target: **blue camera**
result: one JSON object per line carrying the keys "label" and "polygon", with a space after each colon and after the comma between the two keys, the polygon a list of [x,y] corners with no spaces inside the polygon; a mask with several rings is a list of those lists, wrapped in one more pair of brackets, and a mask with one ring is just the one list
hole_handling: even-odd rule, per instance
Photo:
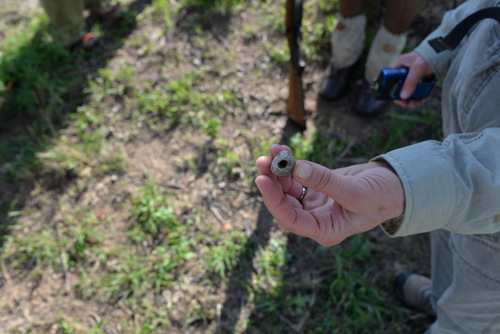
{"label": "blue camera", "polygon": [[[409,70],[407,67],[403,67],[401,68],[383,68],[378,77],[374,82],[372,86],[372,93],[376,100],[400,100],[400,92]],[[436,77],[433,75],[428,75],[421,79],[409,100],[418,100],[427,98],[429,95],[436,82]]]}

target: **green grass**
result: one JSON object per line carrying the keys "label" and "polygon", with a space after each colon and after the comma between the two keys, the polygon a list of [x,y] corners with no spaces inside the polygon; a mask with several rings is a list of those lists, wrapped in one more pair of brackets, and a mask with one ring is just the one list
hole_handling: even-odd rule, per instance
{"label": "green grass", "polygon": [[[273,275],[281,280],[279,285],[275,281],[271,288],[261,289],[253,296],[257,309],[266,314],[266,318],[272,319],[272,314],[280,312],[281,316],[266,324],[270,333],[277,333],[285,331],[290,327],[290,323],[295,324],[295,330],[303,331],[309,333],[351,333],[374,332],[383,329],[384,318],[391,313],[390,308],[384,304],[384,299],[378,292],[379,284],[375,278],[369,279],[370,272],[376,273],[379,269],[372,256],[376,249],[374,244],[362,236],[355,236],[343,246],[328,248],[320,247],[313,251],[318,261],[310,266],[310,271],[298,274],[301,278],[287,281],[280,272],[291,259],[287,256],[286,243],[280,242],[271,242],[269,251],[265,253],[272,252],[271,263],[275,265],[272,270],[266,273],[267,280]],[[250,321],[249,326],[253,328],[259,325]],[[263,268],[267,268],[270,263],[263,263]],[[270,285],[261,283],[261,286]]]}
{"label": "green grass", "polygon": [[136,123],[139,122],[145,122],[154,130],[159,132],[170,129],[180,124],[190,124],[202,129],[212,138],[216,137],[220,122],[218,116],[226,112],[230,108],[241,104],[233,91],[227,90],[211,93],[206,93],[198,92],[197,88],[202,84],[203,73],[191,73],[184,75],[177,80],[173,80],[164,87],[155,89],[151,91],[137,92],[136,97],[138,108],[132,113],[132,121]]}
{"label": "green grass", "polygon": [[439,110],[427,107],[416,109],[400,114],[390,114],[390,121],[388,127],[389,131],[382,132],[382,131],[373,132],[366,142],[358,146],[359,154],[363,154],[369,156],[374,156],[404,146],[413,144],[419,141],[423,138],[430,139],[441,140],[443,136],[442,131],[442,122]]}
{"label": "green grass", "polygon": [[218,244],[207,246],[205,250],[206,254],[206,259],[207,271],[219,275],[222,279],[226,278],[228,272],[231,272],[237,264],[237,260],[242,256],[245,251],[245,247],[246,239],[242,231],[237,231],[230,233]]}
{"label": "green grass", "polygon": [[13,34],[9,34],[2,43],[2,51],[3,55],[0,61],[0,95],[4,102],[0,108],[0,119],[3,129],[7,130],[13,120],[22,119],[25,123],[30,125],[29,131],[16,133],[0,144],[0,161],[9,161],[4,165],[0,166],[0,175],[5,176],[10,180],[16,180],[34,172],[39,165],[39,160],[36,156],[36,152],[44,149],[49,143],[50,137],[56,135],[56,129],[66,111],[72,104],[80,101],[64,102],[81,83],[75,76],[72,56],[58,44],[47,43],[46,20],[38,16],[27,25],[26,29],[13,30]]}

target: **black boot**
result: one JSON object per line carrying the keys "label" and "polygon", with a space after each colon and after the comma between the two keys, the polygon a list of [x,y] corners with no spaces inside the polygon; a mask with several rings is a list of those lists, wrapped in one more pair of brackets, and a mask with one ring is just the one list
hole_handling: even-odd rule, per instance
{"label": "black boot", "polygon": [[332,101],[340,99],[347,90],[348,86],[348,82],[352,71],[355,65],[340,69],[335,69],[331,63],[323,80],[319,91],[319,95],[325,100]]}
{"label": "black boot", "polygon": [[358,88],[356,100],[354,110],[358,115],[371,117],[373,116],[377,116],[382,113],[387,105],[387,102],[385,101],[376,100],[373,96],[371,91],[371,87],[364,79],[362,85]]}

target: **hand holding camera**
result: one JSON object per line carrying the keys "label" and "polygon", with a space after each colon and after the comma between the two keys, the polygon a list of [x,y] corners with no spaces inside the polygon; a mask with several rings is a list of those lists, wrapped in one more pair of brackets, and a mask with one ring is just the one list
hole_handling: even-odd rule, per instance
{"label": "hand holding camera", "polygon": [[415,107],[423,103],[423,99],[427,98],[435,84],[436,78],[432,69],[425,59],[418,53],[414,51],[401,56],[395,64],[393,68],[386,68],[382,70],[379,76],[375,81],[372,87],[372,91],[376,99],[385,100],[392,100],[399,105],[406,107]]}
{"label": "hand holding camera", "polygon": [[[372,86],[372,93],[377,100],[402,100],[401,95],[400,97],[401,90],[409,72],[409,69],[405,67],[399,68],[383,68],[380,73],[378,78],[374,82]],[[413,93],[409,98],[411,100],[421,100],[427,98],[435,84],[436,80],[436,76],[431,74],[423,77],[418,83]]]}

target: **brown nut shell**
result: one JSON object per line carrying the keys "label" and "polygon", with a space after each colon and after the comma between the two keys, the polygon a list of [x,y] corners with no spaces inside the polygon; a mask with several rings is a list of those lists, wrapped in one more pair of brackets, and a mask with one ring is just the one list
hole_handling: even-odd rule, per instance
{"label": "brown nut shell", "polygon": [[294,167],[295,163],[295,159],[292,153],[286,150],[283,150],[276,155],[271,164],[270,170],[274,175],[282,177],[286,177],[290,176]]}

